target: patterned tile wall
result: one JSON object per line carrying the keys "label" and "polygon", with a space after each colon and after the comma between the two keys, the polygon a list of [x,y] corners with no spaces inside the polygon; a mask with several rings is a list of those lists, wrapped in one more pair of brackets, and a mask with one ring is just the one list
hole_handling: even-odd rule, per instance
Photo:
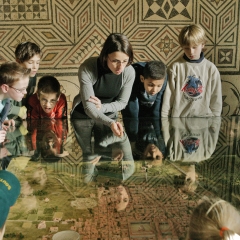
{"label": "patterned tile wall", "polygon": [[134,46],[135,56],[135,61],[144,61],[160,58],[167,65],[182,54],[177,39],[179,32],[184,25],[195,23],[201,24],[206,31],[208,40],[205,52],[205,56],[215,64],[221,73],[223,89],[223,115],[240,114],[240,49],[238,40],[240,36],[239,24],[240,0],[110,0],[0,0],[0,63],[6,61],[14,59],[14,50],[17,44],[27,40],[37,42],[44,52],[38,76],[39,77],[45,74],[53,74],[60,80],[64,93],[68,96],[69,108],[74,97],[78,92],[79,87],[77,72],[79,66],[87,57],[98,55],[106,36],[113,32],[121,32],[127,35]]}

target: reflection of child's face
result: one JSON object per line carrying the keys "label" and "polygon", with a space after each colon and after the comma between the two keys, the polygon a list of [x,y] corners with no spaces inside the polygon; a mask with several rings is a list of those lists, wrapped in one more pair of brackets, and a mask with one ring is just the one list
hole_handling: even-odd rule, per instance
{"label": "reflection of child's face", "polygon": [[21,192],[24,196],[28,196],[32,194],[33,193],[33,189],[30,185],[28,181],[24,181],[22,184],[21,188]]}
{"label": "reflection of child's face", "polygon": [[47,152],[47,155],[55,155],[60,153],[59,144],[60,144],[58,139],[56,135],[53,131],[48,131],[50,132],[45,133],[42,140],[42,147],[46,155]]}
{"label": "reflection of child's face", "polygon": [[7,156],[8,155],[8,151],[6,147],[4,147],[0,149],[0,158],[3,158]]}
{"label": "reflection of child's face", "polygon": [[158,160],[163,159],[163,155],[161,151],[159,149],[155,144],[149,143],[146,148],[144,152],[144,157],[145,157],[149,158],[148,157],[152,159],[156,159]]}
{"label": "reflection of child's face", "polygon": [[195,191],[198,185],[197,182],[198,175],[195,170],[195,165],[190,165],[187,170],[186,173],[186,174],[184,183],[185,184],[178,189],[182,192],[188,193],[191,193]]}
{"label": "reflection of child's face", "polygon": [[121,185],[120,184],[117,188],[116,186],[116,193],[117,197],[116,210],[119,211],[124,210],[127,206],[129,202],[129,197],[125,188]]}
{"label": "reflection of child's face", "polygon": [[141,74],[140,79],[143,84],[145,89],[148,94],[154,96],[152,95],[156,95],[159,91],[160,92],[164,83],[164,79],[160,79],[144,78]]}
{"label": "reflection of child's face", "polygon": [[115,205],[115,209],[118,211],[124,210],[127,206],[129,202],[129,197],[127,192],[125,188],[125,187],[120,184],[119,186],[115,187],[110,187],[109,190],[107,190],[103,187],[99,187],[98,190],[98,197],[100,201],[101,199],[101,197],[106,195],[110,195],[111,198]]}
{"label": "reflection of child's face", "polygon": [[38,54],[36,55],[35,55],[27,61],[26,61],[22,63],[19,63],[23,66],[29,69],[31,69],[30,77],[34,77],[36,74],[39,68],[40,60],[40,55]]}
{"label": "reflection of child's face", "polygon": [[56,104],[58,100],[57,93],[45,93],[41,92],[38,96],[40,103],[40,104],[42,108],[45,113],[50,114],[53,110],[56,105]]}
{"label": "reflection of child's face", "polygon": [[35,171],[33,175],[33,179],[35,179],[38,183],[39,181],[40,185],[44,185],[45,184],[47,180],[47,176],[44,168],[40,167],[38,167],[36,171]]}

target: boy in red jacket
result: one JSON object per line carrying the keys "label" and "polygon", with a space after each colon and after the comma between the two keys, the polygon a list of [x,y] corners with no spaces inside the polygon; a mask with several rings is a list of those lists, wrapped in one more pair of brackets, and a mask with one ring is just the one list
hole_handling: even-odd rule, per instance
{"label": "boy in red jacket", "polygon": [[66,97],[60,90],[60,84],[58,80],[54,77],[52,76],[45,76],[41,78],[40,79],[37,86],[37,92],[30,97],[28,101],[28,105],[27,116],[29,118],[39,119],[44,118],[66,118],[67,116],[67,104]]}

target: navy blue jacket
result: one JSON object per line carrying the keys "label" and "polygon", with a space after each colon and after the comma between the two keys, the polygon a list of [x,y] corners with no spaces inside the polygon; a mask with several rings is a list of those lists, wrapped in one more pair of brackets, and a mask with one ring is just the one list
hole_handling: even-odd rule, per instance
{"label": "navy blue jacket", "polygon": [[140,100],[142,96],[142,93],[145,92],[144,86],[140,79],[140,75],[143,75],[143,70],[145,66],[146,62],[138,62],[131,65],[135,68],[136,75],[132,90],[129,101],[125,109],[122,110],[123,119],[124,118],[129,118],[148,117],[152,117],[157,118],[161,117],[161,110],[163,95],[164,92],[167,84],[167,75],[166,77],[163,85],[161,90],[157,95],[153,105],[151,107],[141,104]]}

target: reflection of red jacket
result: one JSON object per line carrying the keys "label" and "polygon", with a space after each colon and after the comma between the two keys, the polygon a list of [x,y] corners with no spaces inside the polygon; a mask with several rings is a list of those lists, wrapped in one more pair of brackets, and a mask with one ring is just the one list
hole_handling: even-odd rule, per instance
{"label": "reflection of red jacket", "polygon": [[52,132],[55,134],[59,141],[59,145],[58,147],[60,148],[62,144],[66,139],[67,138],[68,128],[67,119],[33,119],[28,121],[28,129],[31,134],[31,142],[32,146],[31,149],[36,151],[37,147],[37,142],[39,142],[43,140],[44,135],[50,132]]}
{"label": "reflection of red jacket", "polygon": [[66,96],[63,94],[60,95],[59,99],[56,104],[53,110],[50,114],[47,114],[42,108],[39,100],[36,93],[29,98],[28,102],[28,106],[27,117],[29,118],[33,118],[37,119],[42,118],[66,118],[67,116],[67,105]]}

